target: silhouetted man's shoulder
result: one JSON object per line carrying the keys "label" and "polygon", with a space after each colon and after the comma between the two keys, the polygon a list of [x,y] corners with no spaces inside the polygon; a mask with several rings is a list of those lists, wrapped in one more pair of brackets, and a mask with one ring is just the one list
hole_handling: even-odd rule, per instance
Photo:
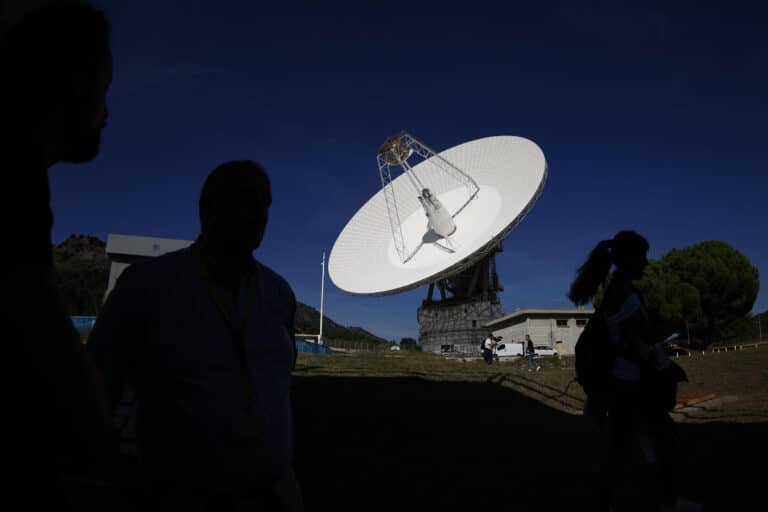
{"label": "silhouetted man's shoulder", "polygon": [[110,298],[116,293],[121,296],[120,303],[132,303],[138,301],[145,302],[144,307],[150,308],[158,304],[158,300],[162,301],[165,295],[164,291],[170,293],[190,282],[191,276],[195,269],[193,258],[190,249],[186,248],[134,263],[123,270],[110,293]]}
{"label": "silhouetted man's shoulder", "polygon": [[189,247],[155,257],[140,261],[133,264],[124,270],[120,277],[120,281],[125,281],[140,282],[143,284],[158,283],[162,283],[174,280],[189,274],[189,270],[194,270],[194,258]]}
{"label": "silhouetted man's shoulder", "polygon": [[286,279],[265,265],[257,261],[257,265],[259,270],[259,276],[262,281],[261,285],[263,290],[269,290],[271,296],[277,301],[284,301],[287,303],[295,303],[295,297],[292,289]]}

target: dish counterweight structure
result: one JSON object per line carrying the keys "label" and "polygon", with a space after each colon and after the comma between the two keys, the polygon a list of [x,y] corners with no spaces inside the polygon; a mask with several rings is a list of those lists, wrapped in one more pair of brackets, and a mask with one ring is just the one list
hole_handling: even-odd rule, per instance
{"label": "dish counterweight structure", "polygon": [[542,192],[547,172],[544,154],[536,144],[522,137],[498,136],[467,142],[438,153],[408,133],[402,132],[384,143],[378,151],[377,160],[382,188],[352,217],[336,240],[329,261],[329,276],[339,288],[353,294],[368,295],[392,294],[429,284],[427,296],[418,310],[419,336],[423,351],[476,353],[487,332],[482,325],[502,315],[498,292],[502,291],[496,270],[495,256],[501,249],[500,242],[527,214]]}

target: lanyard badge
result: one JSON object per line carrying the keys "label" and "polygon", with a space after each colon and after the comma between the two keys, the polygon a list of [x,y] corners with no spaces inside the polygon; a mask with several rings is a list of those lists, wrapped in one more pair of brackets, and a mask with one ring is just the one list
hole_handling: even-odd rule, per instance
{"label": "lanyard badge", "polygon": [[252,275],[248,276],[246,282],[246,289],[247,295],[245,312],[240,317],[239,325],[236,325],[235,320],[228,310],[217,289],[199,244],[195,242],[192,246],[192,252],[198,264],[200,274],[207,286],[209,296],[227,325],[233,346],[238,356],[245,398],[246,398],[249,416],[252,412],[255,395],[252,378],[252,373],[247,361],[246,339],[249,322],[253,308],[257,290],[255,280]]}

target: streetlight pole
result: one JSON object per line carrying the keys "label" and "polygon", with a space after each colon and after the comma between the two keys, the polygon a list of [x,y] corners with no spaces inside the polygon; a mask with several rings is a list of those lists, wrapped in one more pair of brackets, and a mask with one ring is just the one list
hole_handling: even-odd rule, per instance
{"label": "streetlight pole", "polygon": [[324,287],[325,265],[325,252],[323,252],[321,265],[322,269],[321,278],[321,293],[320,310],[319,329],[318,344],[322,344],[323,324],[324,293]]}

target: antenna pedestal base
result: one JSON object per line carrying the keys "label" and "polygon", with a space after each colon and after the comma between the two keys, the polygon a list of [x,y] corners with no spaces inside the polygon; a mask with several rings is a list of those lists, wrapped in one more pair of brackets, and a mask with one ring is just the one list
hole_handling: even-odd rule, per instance
{"label": "antenna pedestal base", "polygon": [[[500,244],[477,263],[465,270],[448,278],[430,284],[427,295],[417,313],[419,325],[419,340],[423,351],[447,355],[456,354],[477,355],[480,343],[488,336],[488,329],[483,327],[487,323],[503,315],[498,293],[502,290],[496,270],[495,254],[502,251]],[[435,298],[435,287],[439,293],[439,298]]]}
{"label": "antenna pedestal base", "polygon": [[498,301],[494,302],[478,299],[469,299],[461,302],[441,302],[425,303],[418,309],[419,335],[419,341],[423,351],[446,355],[457,354],[476,355],[480,344],[487,336],[489,330],[481,326],[503,315],[501,305]]}

